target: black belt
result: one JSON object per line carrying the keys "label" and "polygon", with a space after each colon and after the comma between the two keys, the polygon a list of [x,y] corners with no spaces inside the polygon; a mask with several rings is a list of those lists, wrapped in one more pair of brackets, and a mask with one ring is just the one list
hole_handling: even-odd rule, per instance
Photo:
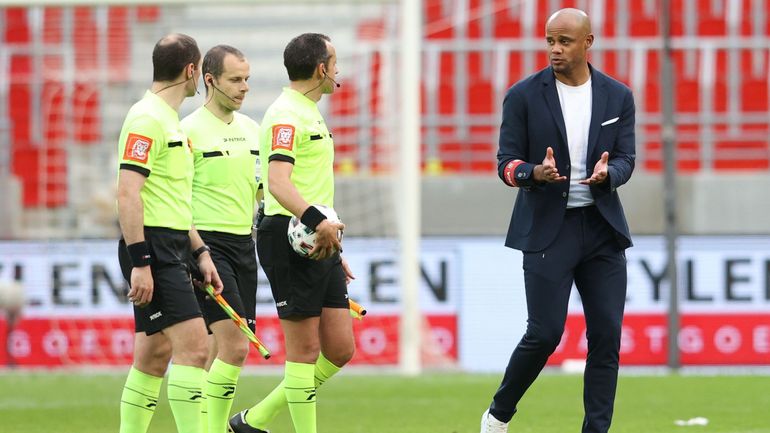
{"label": "black belt", "polygon": [[598,210],[595,205],[587,205],[587,206],[568,208],[566,208],[566,212],[569,213],[582,213],[582,214],[590,212],[597,212]]}

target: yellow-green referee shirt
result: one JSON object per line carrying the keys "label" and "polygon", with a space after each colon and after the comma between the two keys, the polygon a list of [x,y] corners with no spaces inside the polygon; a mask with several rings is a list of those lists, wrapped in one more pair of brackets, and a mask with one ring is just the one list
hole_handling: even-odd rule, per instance
{"label": "yellow-green referee shirt", "polygon": [[264,188],[265,214],[292,216],[291,212],[282,207],[269,191],[268,178],[268,166],[270,161],[277,160],[289,162],[294,165],[291,176],[291,181],[305,201],[312,205],[318,204],[333,208],[334,194],[334,146],[331,133],[327,129],[325,122],[315,102],[293,89],[284,88],[282,93],[271,105],[265,113],[261,126],[260,158]]}
{"label": "yellow-green referee shirt", "polygon": [[205,107],[200,107],[181,121],[182,127],[193,144],[195,172],[192,185],[192,204],[194,225],[200,230],[213,231],[244,235],[251,234],[258,184],[259,127],[256,122],[242,114],[235,112],[232,123],[225,123]]}
{"label": "yellow-green referee shirt", "polygon": [[132,106],[125,119],[119,138],[119,168],[135,171],[148,178],[141,191],[141,197],[144,209],[144,226],[161,227],[182,230],[190,230],[192,223],[191,198],[191,189],[193,174],[193,163],[192,150],[187,138],[180,126],[178,113],[161,98],[148,90],[142,99]]}

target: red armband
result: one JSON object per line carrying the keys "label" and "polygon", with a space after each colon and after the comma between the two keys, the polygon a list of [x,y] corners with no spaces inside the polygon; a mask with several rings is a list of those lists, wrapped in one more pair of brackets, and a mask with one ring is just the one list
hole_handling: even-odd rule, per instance
{"label": "red armband", "polygon": [[515,176],[515,171],[518,166],[524,163],[524,161],[518,160],[511,160],[505,167],[503,173],[504,182],[510,186],[514,187],[518,187]]}

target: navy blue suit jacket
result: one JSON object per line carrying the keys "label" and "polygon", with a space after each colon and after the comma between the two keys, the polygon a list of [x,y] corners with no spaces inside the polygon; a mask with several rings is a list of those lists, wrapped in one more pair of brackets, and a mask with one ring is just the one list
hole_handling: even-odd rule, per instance
{"label": "navy blue suit jacket", "polygon": [[[524,251],[539,251],[545,249],[554,241],[564,219],[570,182],[543,184],[534,181],[533,169],[545,159],[547,147],[552,146],[558,172],[570,178],[570,158],[565,125],[552,68],[548,67],[522,80],[509,89],[504,100],[497,158],[499,175],[505,183],[504,169],[513,160],[525,161],[515,168],[514,177],[519,190],[513,210],[505,246]],[[633,245],[622,206],[616,189],[628,181],[635,166],[635,107],[632,93],[628,87],[590,66],[592,80],[592,109],[588,140],[585,178],[591,177],[595,165],[604,151],[609,152],[608,179],[600,185],[590,187],[597,208],[616,233],[616,238],[622,249]]]}

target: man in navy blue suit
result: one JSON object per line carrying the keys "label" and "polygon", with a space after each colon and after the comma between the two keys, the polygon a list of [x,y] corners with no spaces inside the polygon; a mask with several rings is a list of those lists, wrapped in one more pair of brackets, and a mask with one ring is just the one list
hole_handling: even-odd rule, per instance
{"label": "man in navy blue suit", "polygon": [[553,14],[546,23],[546,37],[550,66],[515,84],[505,96],[497,157],[499,175],[505,184],[519,188],[505,245],[522,251],[528,314],[526,333],[513,352],[501,383],[488,410],[483,413],[481,424],[481,433],[505,433],[521,398],[536,378],[559,343],[564,330],[570,293],[573,281],[579,291],[586,319],[588,348],[584,381],[584,409],[583,433],[606,433],[610,427],[616,390],[622,320],[626,295],[627,276],[625,251],[632,243],[624,214],[616,189],[628,181],[633,171],[635,158],[634,103],[631,91],[624,85],[593,68],[587,61],[587,52],[594,40],[588,16],[580,9],[562,9]]}

